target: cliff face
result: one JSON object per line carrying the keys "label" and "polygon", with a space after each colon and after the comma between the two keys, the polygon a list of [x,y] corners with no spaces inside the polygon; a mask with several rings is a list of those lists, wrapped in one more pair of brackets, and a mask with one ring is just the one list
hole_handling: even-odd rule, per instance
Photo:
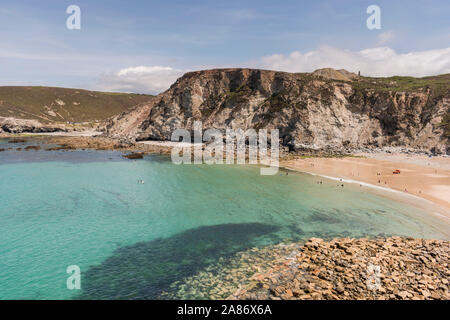
{"label": "cliff face", "polygon": [[350,151],[355,149],[391,146],[400,146],[414,149],[435,151],[441,153],[448,153],[448,118],[450,102],[450,75],[422,78],[399,77],[385,78],[373,78],[359,77],[344,70],[323,69],[310,74],[298,74],[252,69],[222,69],[186,73],[167,90],[148,103],[114,117],[107,126],[107,135],[138,140],[169,140],[174,129],[182,128],[192,130],[193,121],[202,120],[204,130],[211,128],[224,129],[228,128],[279,129],[281,143],[293,150],[319,150]]}

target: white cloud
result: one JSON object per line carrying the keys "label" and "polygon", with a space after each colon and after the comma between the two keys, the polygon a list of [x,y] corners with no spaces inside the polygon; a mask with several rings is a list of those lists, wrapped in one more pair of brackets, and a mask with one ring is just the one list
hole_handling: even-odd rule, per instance
{"label": "white cloud", "polygon": [[[379,47],[356,51],[344,50],[328,46],[321,46],[317,50],[304,53],[296,51],[288,55],[279,54],[263,57],[258,61],[250,63],[250,67],[291,72],[311,72],[317,69],[329,67],[337,69],[345,69],[356,73],[360,70],[362,75],[380,77],[398,75],[419,77],[439,74],[450,73],[450,48],[404,53],[398,53],[388,47]],[[168,66],[138,66],[120,69],[118,72],[102,74],[95,88],[99,90],[158,94],[166,90],[181,76],[189,70],[176,69]],[[196,66],[196,70],[219,67],[220,66]]]}
{"label": "white cloud", "polygon": [[388,42],[394,38],[394,33],[390,31],[385,32],[381,33],[378,36],[378,45],[380,45],[384,44]]}
{"label": "white cloud", "polygon": [[97,89],[108,91],[114,91],[157,94],[169,88],[171,84],[187,70],[173,69],[175,68],[160,66],[136,66],[122,69],[115,73],[109,74],[104,74],[101,76],[97,85]]}
{"label": "white cloud", "polygon": [[396,75],[421,77],[422,76],[450,73],[450,48],[411,52],[407,53],[398,53],[388,47],[380,47],[367,49],[360,51],[356,51],[344,50],[328,46],[322,46],[317,50],[304,53],[296,51],[288,55],[278,54],[264,57],[259,61],[254,63],[254,67],[275,70],[291,72],[310,72],[320,68],[324,68],[329,67],[337,69],[343,68],[353,72],[361,71],[361,75],[372,76],[391,76]]}

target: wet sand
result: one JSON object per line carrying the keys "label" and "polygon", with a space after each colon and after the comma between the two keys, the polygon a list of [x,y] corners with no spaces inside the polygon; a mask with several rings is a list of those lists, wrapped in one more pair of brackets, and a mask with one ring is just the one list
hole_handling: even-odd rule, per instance
{"label": "wet sand", "polygon": [[[450,158],[442,157],[438,157],[428,158],[424,156],[419,156],[397,155],[389,156],[382,154],[377,156],[372,154],[370,158],[301,158],[281,161],[280,166],[293,170],[332,177],[358,181],[376,186],[395,190],[429,200],[442,207],[450,218]],[[400,169],[400,174],[392,174],[395,169]],[[395,161],[390,161],[385,159],[395,159]]]}

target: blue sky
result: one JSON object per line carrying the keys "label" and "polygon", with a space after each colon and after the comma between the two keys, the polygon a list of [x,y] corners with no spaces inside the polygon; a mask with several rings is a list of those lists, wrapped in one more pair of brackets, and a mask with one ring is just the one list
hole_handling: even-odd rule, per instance
{"label": "blue sky", "polygon": [[[398,74],[422,75],[450,72],[450,1],[377,1],[299,1],[119,1],[115,0],[77,1],[46,0],[36,1],[8,1],[0,0],[0,85],[46,85],[120,91],[159,92],[185,71],[217,67],[257,67],[296,72],[307,71],[326,66],[346,68],[356,72],[361,69],[364,74],[379,76]],[[73,3],[81,8],[81,30],[67,30],[66,25],[66,8]],[[366,8],[374,3],[381,8],[381,30],[369,30],[366,26]]]}

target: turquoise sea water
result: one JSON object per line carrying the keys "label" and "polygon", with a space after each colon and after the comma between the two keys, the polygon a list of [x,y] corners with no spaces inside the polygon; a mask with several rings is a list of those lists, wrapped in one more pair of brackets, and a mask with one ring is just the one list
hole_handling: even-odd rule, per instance
{"label": "turquoise sea water", "polygon": [[[287,176],[284,171],[274,176],[260,176],[258,167],[230,165],[173,165],[168,158],[161,156],[149,156],[143,160],[124,160],[120,153],[105,151],[15,151],[21,144],[7,144],[4,140],[0,142],[0,148],[14,148],[0,153],[0,299],[98,299],[155,298],[173,282],[193,274],[219,259],[254,246],[276,243],[289,239],[304,239],[310,237],[405,235],[417,237],[449,239],[449,228],[438,219],[421,209],[348,183],[344,188],[337,187],[335,181],[323,179],[323,185],[317,185],[317,177],[291,172]],[[67,290],[66,285],[66,267],[77,264],[81,269],[81,290]],[[138,184],[138,179],[143,179],[146,184]]]}

